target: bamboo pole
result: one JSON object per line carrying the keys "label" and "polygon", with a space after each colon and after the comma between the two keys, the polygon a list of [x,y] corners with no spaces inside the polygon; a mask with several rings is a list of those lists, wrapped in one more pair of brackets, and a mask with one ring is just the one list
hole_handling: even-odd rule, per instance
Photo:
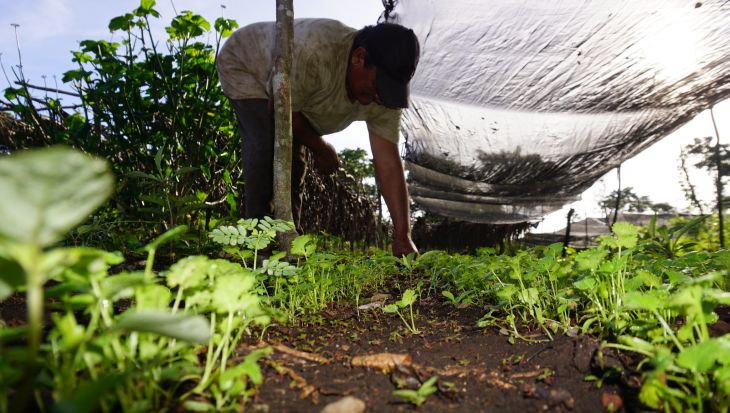
{"label": "bamboo pole", "polygon": [[[292,60],[293,22],[293,0],[276,0],[276,36],[274,56],[275,60],[273,82],[274,119],[275,123],[274,169],[274,183],[273,187],[274,197],[274,212],[275,218],[289,221],[293,221],[291,199],[292,138],[291,90],[290,75]],[[289,252],[291,243],[296,236],[296,230],[279,234],[279,246]]]}

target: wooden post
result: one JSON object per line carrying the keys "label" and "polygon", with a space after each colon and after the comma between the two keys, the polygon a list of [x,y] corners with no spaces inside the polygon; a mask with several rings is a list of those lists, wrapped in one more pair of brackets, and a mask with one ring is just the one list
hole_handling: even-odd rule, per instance
{"label": "wooden post", "polygon": [[567,217],[566,232],[565,232],[563,245],[562,252],[561,256],[565,257],[567,252],[567,247],[569,246],[570,240],[571,225],[573,214],[574,216],[575,211],[572,207],[568,212]]}
{"label": "wooden post", "polygon": [[716,136],[715,157],[717,172],[716,186],[719,229],[719,241],[720,249],[725,249],[724,234],[724,230],[723,197],[722,169],[721,152],[720,139],[714,115],[713,107],[710,107],[710,114]]}
{"label": "wooden post", "polygon": [[617,172],[618,186],[616,200],[614,210],[613,217],[609,226],[609,231],[612,231],[612,226],[616,223],[621,202],[622,195],[621,188],[621,167],[620,163],[617,167]]}
{"label": "wooden post", "polygon": [[[290,74],[292,61],[293,23],[293,0],[276,0],[276,36],[274,58],[274,74],[272,83],[273,89],[275,132],[274,162],[273,167],[274,172],[273,197],[275,218],[293,222],[291,199],[292,140],[292,126]],[[291,246],[291,242],[297,235],[295,230],[285,233],[280,233],[278,239],[280,247],[289,252]]]}

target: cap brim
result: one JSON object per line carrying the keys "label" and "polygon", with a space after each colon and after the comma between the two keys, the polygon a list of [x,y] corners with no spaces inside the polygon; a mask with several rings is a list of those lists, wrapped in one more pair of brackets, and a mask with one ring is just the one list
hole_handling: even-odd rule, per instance
{"label": "cap brim", "polygon": [[378,68],[376,72],[376,85],[378,96],[383,105],[390,108],[408,108],[409,83],[400,82],[388,75],[385,71]]}

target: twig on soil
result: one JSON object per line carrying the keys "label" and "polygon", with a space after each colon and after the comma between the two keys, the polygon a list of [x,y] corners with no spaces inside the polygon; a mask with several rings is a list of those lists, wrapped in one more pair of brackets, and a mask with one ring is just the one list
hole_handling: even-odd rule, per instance
{"label": "twig on soil", "polygon": [[509,376],[511,380],[518,379],[532,378],[537,377],[545,373],[545,369],[539,369],[539,370],[524,372],[515,373]]}
{"label": "twig on soil", "polygon": [[278,352],[321,364],[326,364],[330,363],[330,360],[324,357],[317,354],[302,351],[291,348],[285,345],[278,343],[280,344],[272,344],[272,347]]}
{"label": "twig on soil", "polygon": [[553,347],[551,344],[540,349],[528,357],[524,360],[524,363],[528,363],[529,362],[534,358],[543,352],[547,350],[553,349]]}
{"label": "twig on soil", "polygon": [[317,388],[307,382],[305,378],[304,378],[293,370],[272,360],[267,360],[266,363],[274,369],[279,375],[287,375],[292,380],[293,380],[297,388],[302,390],[299,397],[302,400],[308,397],[311,397],[312,403],[316,405],[319,403],[319,393]]}
{"label": "twig on soil", "polygon": [[479,378],[480,381],[486,381],[489,385],[503,389],[512,390],[516,389],[516,386],[514,384],[506,382],[499,377],[496,372],[493,371],[488,374],[482,374]]}

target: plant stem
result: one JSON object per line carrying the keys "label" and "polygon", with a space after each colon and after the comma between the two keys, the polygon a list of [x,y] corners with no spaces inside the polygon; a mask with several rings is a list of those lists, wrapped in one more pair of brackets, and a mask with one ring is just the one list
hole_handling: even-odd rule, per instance
{"label": "plant stem", "polygon": [[39,350],[43,326],[43,311],[44,297],[43,287],[44,281],[39,264],[41,251],[37,248],[32,249],[29,259],[29,267],[27,271],[27,306],[29,329],[29,359],[31,363],[35,365]]}
{"label": "plant stem", "polygon": [[154,248],[149,250],[148,254],[148,258],[145,267],[145,276],[150,277],[151,278],[154,259],[155,258],[156,248],[155,250]]}

